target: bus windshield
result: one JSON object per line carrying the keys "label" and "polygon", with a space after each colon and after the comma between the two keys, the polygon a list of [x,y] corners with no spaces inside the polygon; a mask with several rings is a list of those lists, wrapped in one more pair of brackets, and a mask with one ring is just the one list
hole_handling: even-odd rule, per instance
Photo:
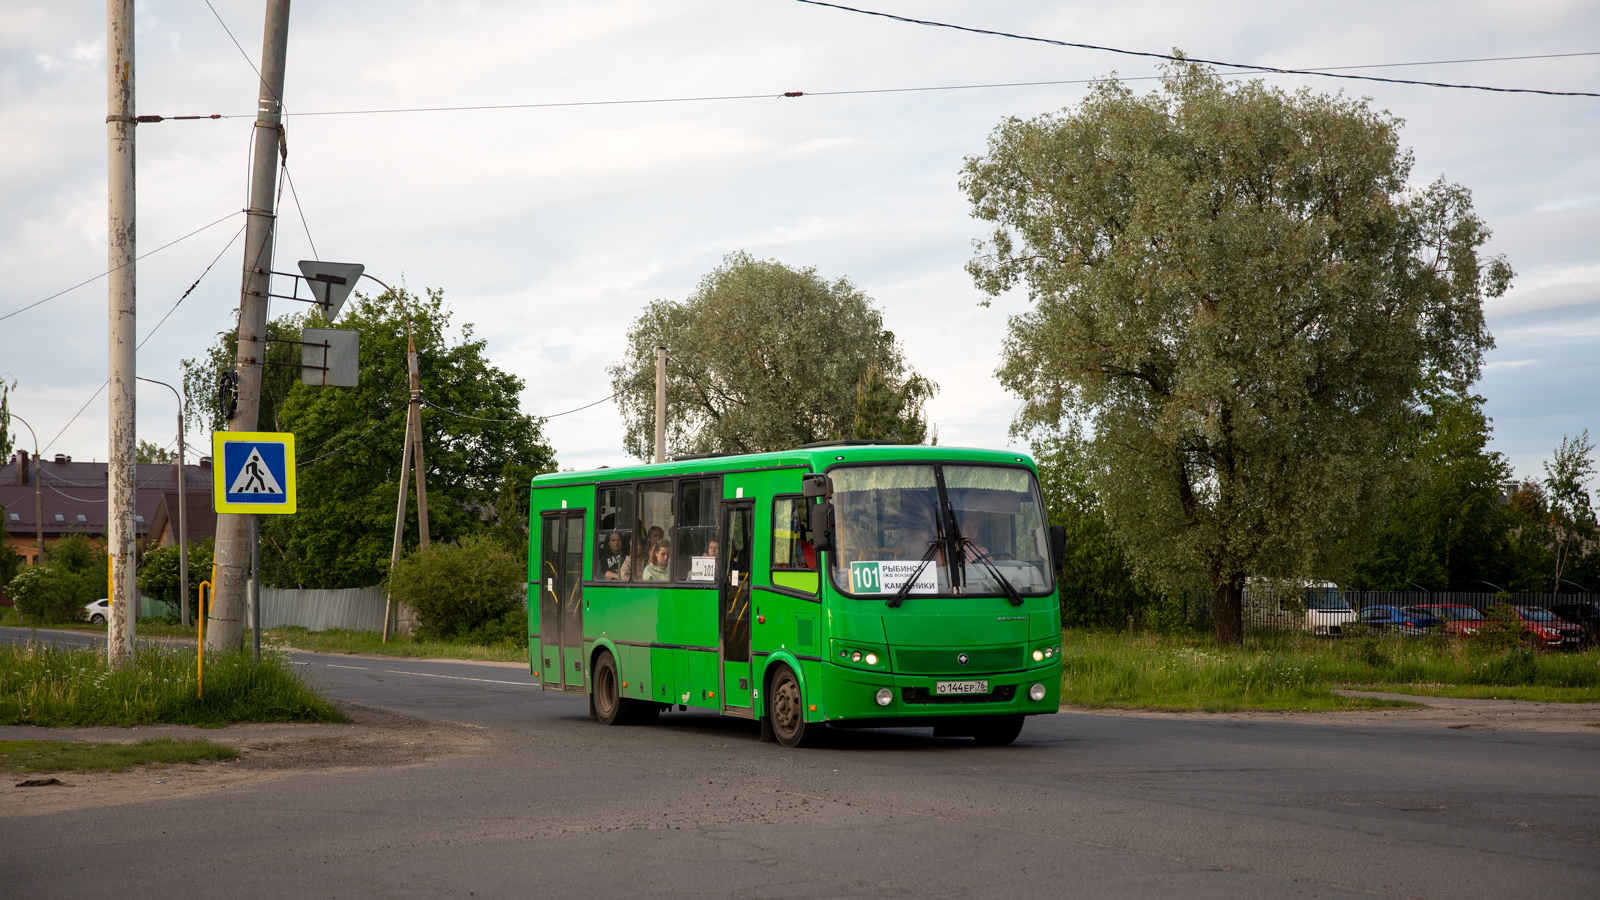
{"label": "bus windshield", "polygon": [[903,593],[916,595],[1001,594],[1040,595],[1052,590],[1046,520],[1036,481],[1030,470],[1011,467],[921,464],[841,467],[831,471],[838,551],[830,555],[832,576],[838,589],[856,595],[879,596]]}

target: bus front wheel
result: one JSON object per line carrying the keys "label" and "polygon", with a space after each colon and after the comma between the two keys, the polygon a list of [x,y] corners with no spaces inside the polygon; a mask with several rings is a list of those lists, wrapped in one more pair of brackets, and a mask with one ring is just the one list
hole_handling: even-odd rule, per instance
{"label": "bus front wheel", "polygon": [[774,676],[767,694],[767,706],[766,713],[775,741],[786,747],[797,747],[813,745],[818,742],[825,725],[821,723],[809,723],[805,721],[805,710],[803,694],[797,677],[792,670],[784,665]]}

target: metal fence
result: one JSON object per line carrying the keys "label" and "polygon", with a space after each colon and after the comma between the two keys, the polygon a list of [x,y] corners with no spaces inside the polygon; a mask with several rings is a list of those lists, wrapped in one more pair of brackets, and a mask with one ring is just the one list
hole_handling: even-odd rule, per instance
{"label": "metal fence", "polygon": [[298,626],[317,631],[339,628],[364,631],[382,631],[386,599],[381,587],[329,590],[283,589],[263,586],[261,590],[262,600],[261,622],[264,629],[282,626]]}
{"label": "metal fence", "polygon": [[[1515,592],[1508,595],[1493,592],[1419,591],[1362,591],[1332,588],[1310,588],[1297,592],[1278,592],[1268,589],[1246,587],[1244,594],[1242,616],[1246,627],[1265,630],[1302,631],[1323,634],[1343,633],[1341,620],[1370,607],[1385,606],[1455,605],[1472,607],[1482,612],[1498,604],[1546,608],[1559,604],[1579,602],[1600,602],[1600,593]],[[1183,604],[1182,613],[1186,620],[1195,624],[1209,623],[1211,614],[1209,599],[1196,597]]]}

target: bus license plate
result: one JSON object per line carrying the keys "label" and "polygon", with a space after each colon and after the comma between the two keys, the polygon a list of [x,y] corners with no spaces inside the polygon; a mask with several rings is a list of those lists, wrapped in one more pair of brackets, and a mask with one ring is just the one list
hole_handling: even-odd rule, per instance
{"label": "bus license plate", "polygon": [[936,682],[935,695],[984,694],[989,692],[988,681],[943,681]]}

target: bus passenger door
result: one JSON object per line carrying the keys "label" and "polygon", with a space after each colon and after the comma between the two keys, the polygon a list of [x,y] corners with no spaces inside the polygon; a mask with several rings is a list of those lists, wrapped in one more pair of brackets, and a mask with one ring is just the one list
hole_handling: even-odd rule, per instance
{"label": "bus passenger door", "polygon": [[722,710],[750,715],[752,707],[751,601],[752,533],[753,506],[750,502],[723,503],[717,569],[719,586],[721,677]]}
{"label": "bus passenger door", "polygon": [[541,520],[540,648],[541,684],[548,689],[583,689],[582,652],[581,565],[584,546],[582,512],[546,513]]}

